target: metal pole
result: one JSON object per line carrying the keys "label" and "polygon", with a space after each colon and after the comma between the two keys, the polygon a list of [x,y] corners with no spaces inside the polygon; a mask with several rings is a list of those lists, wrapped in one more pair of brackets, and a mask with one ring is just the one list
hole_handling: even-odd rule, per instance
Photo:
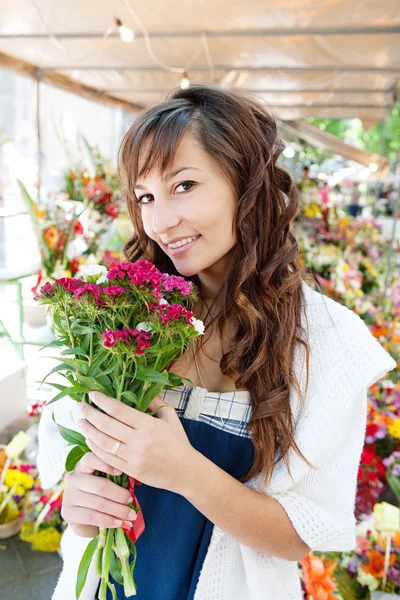
{"label": "metal pole", "polygon": [[400,207],[400,195],[398,194],[396,199],[394,203],[394,210],[392,228],[391,239],[388,251],[387,262],[387,266],[384,287],[382,296],[381,301],[383,305],[383,303],[387,294],[388,288],[391,282],[391,278],[392,262],[394,254],[395,254],[394,249],[396,238],[397,215]]}
{"label": "metal pole", "polygon": [[41,110],[40,93],[40,76],[38,73],[36,80],[36,122],[37,142],[38,162],[37,166],[38,168],[37,189],[38,199],[38,203],[40,203],[41,187],[42,161],[41,131],[40,110]]}

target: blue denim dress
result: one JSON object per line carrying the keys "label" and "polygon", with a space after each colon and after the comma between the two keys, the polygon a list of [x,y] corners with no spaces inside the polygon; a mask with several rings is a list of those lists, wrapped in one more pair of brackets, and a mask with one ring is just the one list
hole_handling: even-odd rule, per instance
{"label": "blue denim dress", "polygon": [[[136,543],[137,555],[134,577],[137,588],[136,600],[193,600],[200,573],[208,548],[213,528],[213,524],[189,502],[179,494],[142,484],[135,487],[135,493],[143,512],[145,523],[145,530]],[[164,392],[165,401],[174,405],[191,444],[197,450],[233,477],[239,480],[250,468],[254,459],[254,447],[246,431],[246,426],[250,413],[250,401],[243,396],[248,392],[209,393],[203,388],[192,389],[189,385],[174,389],[175,394],[170,398],[171,389]],[[115,586],[119,600],[126,599],[122,586],[111,579]],[[220,407],[228,418],[221,420],[216,413]],[[233,413],[237,415],[243,413],[242,424],[231,417]],[[111,592],[108,591],[107,600],[112,600]],[[195,404],[195,413],[193,416],[193,404]],[[194,419],[185,416],[191,414]]]}

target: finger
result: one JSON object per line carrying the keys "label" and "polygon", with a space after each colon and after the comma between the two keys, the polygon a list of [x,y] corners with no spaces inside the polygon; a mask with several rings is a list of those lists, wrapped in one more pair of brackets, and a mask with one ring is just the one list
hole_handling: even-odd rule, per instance
{"label": "finger", "polygon": [[77,507],[73,507],[73,513],[72,508],[62,512],[62,516],[65,521],[71,525],[89,525],[106,528],[115,528],[121,526],[122,520],[106,514],[85,508]]}
{"label": "finger", "polygon": [[[102,412],[96,408],[86,403],[81,403],[81,411],[86,420],[88,421],[100,431],[115,439],[127,442],[130,438],[132,434],[132,428]],[[83,425],[80,420],[80,425]]]}
{"label": "finger", "polygon": [[[109,454],[112,455],[118,439],[113,438],[106,434],[100,431],[90,423],[84,419],[82,424],[80,422],[80,426],[86,438],[86,442],[89,440],[94,442],[96,445]],[[118,448],[118,456],[123,459],[126,455],[127,447],[125,443],[121,442]]]}
{"label": "finger", "polygon": [[122,423],[134,428],[146,427],[152,417],[144,413],[126,405],[120,401],[109,397],[99,392],[90,392],[89,396],[92,402],[106,413]]}
{"label": "finger", "polygon": [[133,499],[129,491],[103,477],[91,476],[79,477],[76,485],[78,490],[96,495],[118,503],[125,505],[133,501]]}
{"label": "finger", "polygon": [[85,492],[78,492],[74,498],[74,507],[86,508],[90,507],[90,510],[94,510],[96,512],[105,514],[116,519],[127,520],[132,520],[136,519],[136,512],[128,506],[120,503],[114,502],[106,498]]}
{"label": "finger", "polygon": [[97,455],[92,452],[88,452],[81,459],[78,464],[78,468],[81,474],[92,474],[96,471],[103,472],[112,475],[118,476],[122,474],[121,470],[115,468],[106,462],[102,460]]}
{"label": "finger", "polygon": [[158,395],[152,401],[149,407],[150,412],[153,412],[157,411],[154,416],[167,422],[170,423],[176,422],[177,418],[179,421],[179,417],[178,417],[174,407],[161,399]]}
{"label": "finger", "polygon": [[89,438],[88,438],[86,442],[91,451],[97,455],[100,459],[109,464],[114,468],[120,469],[123,473],[127,473],[127,470],[129,467],[128,463],[117,455],[113,455],[106,452],[98,446]]}

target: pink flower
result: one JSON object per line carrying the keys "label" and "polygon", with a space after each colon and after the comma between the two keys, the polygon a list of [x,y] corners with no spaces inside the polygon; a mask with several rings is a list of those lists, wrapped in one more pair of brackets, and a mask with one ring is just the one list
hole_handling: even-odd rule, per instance
{"label": "pink flower", "polygon": [[193,316],[192,312],[187,310],[180,305],[176,304],[170,304],[168,305],[151,305],[150,309],[159,311],[161,314],[161,319],[163,324],[165,324],[171,320],[177,320],[183,316],[189,325],[193,325],[191,320]]}
{"label": "pink flower", "polygon": [[83,282],[79,279],[67,278],[61,278],[57,280],[56,279],[55,284],[60,285],[67,291],[72,292],[73,292],[80,287]]}
{"label": "pink flower", "polygon": [[163,287],[167,292],[171,292],[175,289],[179,290],[183,296],[184,295],[189,296],[191,292],[191,284],[187,282],[184,278],[179,276],[163,274],[161,282]]}
{"label": "pink flower", "polygon": [[115,331],[108,329],[101,335],[104,341],[104,347],[113,348],[118,342],[133,348],[136,354],[143,354],[146,348],[150,348],[151,333],[130,328],[126,328]]}
{"label": "pink flower", "polygon": [[156,298],[161,298],[160,284],[162,276],[161,272],[150,262],[145,260],[141,260],[134,263],[125,262],[114,266],[110,270],[107,275],[108,280],[113,280],[124,279],[129,281],[132,285],[140,287],[143,284],[149,283],[152,287],[152,292]]}
{"label": "pink flower", "polygon": [[116,332],[114,332],[110,329],[108,329],[100,336],[103,338],[105,347],[110,348],[114,347],[117,341]]}
{"label": "pink flower", "polygon": [[116,286],[109,286],[105,288],[104,287],[104,292],[109,295],[118,295],[123,294],[125,293],[125,289],[121,286],[120,286],[114,285]]}

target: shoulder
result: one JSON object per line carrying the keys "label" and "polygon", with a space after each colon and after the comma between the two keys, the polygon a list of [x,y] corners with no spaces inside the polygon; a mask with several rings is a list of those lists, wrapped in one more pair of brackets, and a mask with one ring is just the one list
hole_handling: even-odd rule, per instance
{"label": "shoulder", "polygon": [[371,333],[367,325],[356,313],[340,303],[312,289],[303,281],[303,304],[302,319],[310,346],[312,364],[319,372],[320,377],[330,373],[335,373],[335,377],[341,378],[351,389],[354,384],[354,391],[369,387],[389,371],[396,367],[396,362]]}

